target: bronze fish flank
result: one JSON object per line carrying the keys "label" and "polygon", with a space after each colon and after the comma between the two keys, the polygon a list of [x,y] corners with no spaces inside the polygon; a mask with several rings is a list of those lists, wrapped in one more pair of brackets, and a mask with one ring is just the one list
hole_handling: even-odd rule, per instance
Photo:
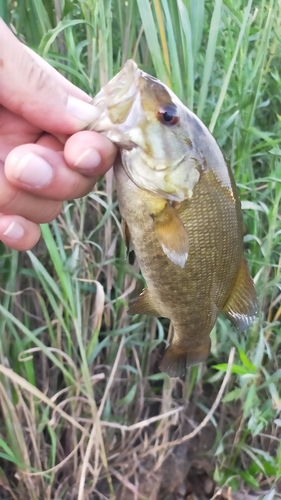
{"label": "bronze fish flank", "polygon": [[239,330],[243,331],[251,325],[256,312],[256,292],[243,255],[242,218],[240,202],[233,176],[214,138],[201,121],[161,82],[140,70],[133,61],[128,61],[120,72],[105,86],[93,100],[93,104],[101,109],[101,115],[91,128],[104,134],[120,148],[121,160],[114,166],[121,214],[124,220],[125,238],[128,246],[131,239],[147,286],[128,312],[132,314],[148,314],[170,318],[174,327],[173,338],[162,359],[160,369],[173,377],[183,376],[186,368],[206,360],[210,350],[210,333],[221,310]]}

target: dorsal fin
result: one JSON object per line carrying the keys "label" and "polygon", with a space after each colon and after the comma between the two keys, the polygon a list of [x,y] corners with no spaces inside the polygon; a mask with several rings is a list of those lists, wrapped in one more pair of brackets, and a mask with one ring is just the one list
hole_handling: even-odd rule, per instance
{"label": "dorsal fin", "polygon": [[140,295],[133,305],[129,308],[128,313],[129,314],[143,314],[147,315],[160,316],[160,315],[153,305],[151,297],[148,289],[146,288],[145,288]]}
{"label": "dorsal fin", "polygon": [[243,256],[240,266],[237,279],[226,304],[222,309],[224,313],[238,330],[243,331],[251,325],[257,312],[257,299],[255,287],[252,279],[249,273],[246,261]]}

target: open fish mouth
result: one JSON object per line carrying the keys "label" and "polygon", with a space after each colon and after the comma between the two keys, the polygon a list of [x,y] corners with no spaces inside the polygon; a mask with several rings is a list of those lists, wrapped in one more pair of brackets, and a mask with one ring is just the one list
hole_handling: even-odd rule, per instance
{"label": "open fish mouth", "polygon": [[121,103],[129,103],[131,104],[139,91],[138,86],[138,81],[142,73],[142,72],[133,60],[128,60],[121,70],[107,83],[93,99],[92,104],[97,107],[104,109],[111,109],[115,106],[117,106],[120,114],[120,107]]}

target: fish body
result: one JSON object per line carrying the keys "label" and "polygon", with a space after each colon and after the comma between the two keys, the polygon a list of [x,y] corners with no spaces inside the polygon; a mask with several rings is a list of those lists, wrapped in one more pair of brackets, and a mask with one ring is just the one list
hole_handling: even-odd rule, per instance
{"label": "fish body", "polygon": [[120,158],[114,167],[120,211],[124,221],[126,245],[132,243],[147,286],[130,310],[132,314],[149,314],[169,318],[175,327],[171,344],[164,354],[159,368],[173,377],[184,375],[186,368],[205,360],[210,352],[210,333],[221,310],[240,331],[245,330],[252,322],[256,312],[256,292],[243,255],[242,217],[240,202],[233,176],[214,138],[203,124],[165,85],[140,70],[133,61],[128,61],[122,70],[101,90],[92,103],[101,108],[101,116],[92,128],[106,135],[120,148]]}

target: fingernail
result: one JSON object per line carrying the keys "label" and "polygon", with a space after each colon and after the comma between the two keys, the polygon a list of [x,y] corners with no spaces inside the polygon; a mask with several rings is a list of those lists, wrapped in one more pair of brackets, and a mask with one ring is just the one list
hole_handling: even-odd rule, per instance
{"label": "fingernail", "polygon": [[30,152],[23,157],[18,164],[15,170],[14,176],[22,182],[34,188],[40,188],[44,187],[50,183],[53,177],[53,172],[52,168],[47,161],[40,157]]}
{"label": "fingernail", "polygon": [[7,236],[9,238],[13,240],[17,240],[21,238],[24,234],[24,229],[18,222],[14,221],[8,226],[8,227],[4,233],[3,232],[3,236]]}
{"label": "fingernail", "polygon": [[70,96],[69,95],[67,103],[68,110],[72,113],[74,117],[80,120],[82,126],[86,126],[90,124],[96,120],[100,115],[100,110],[96,107],[92,105],[74,97]]}
{"label": "fingernail", "polygon": [[86,150],[79,156],[74,165],[74,167],[80,170],[86,171],[90,172],[92,170],[94,171],[97,166],[101,163],[101,157],[97,150],[93,148],[89,148]]}

